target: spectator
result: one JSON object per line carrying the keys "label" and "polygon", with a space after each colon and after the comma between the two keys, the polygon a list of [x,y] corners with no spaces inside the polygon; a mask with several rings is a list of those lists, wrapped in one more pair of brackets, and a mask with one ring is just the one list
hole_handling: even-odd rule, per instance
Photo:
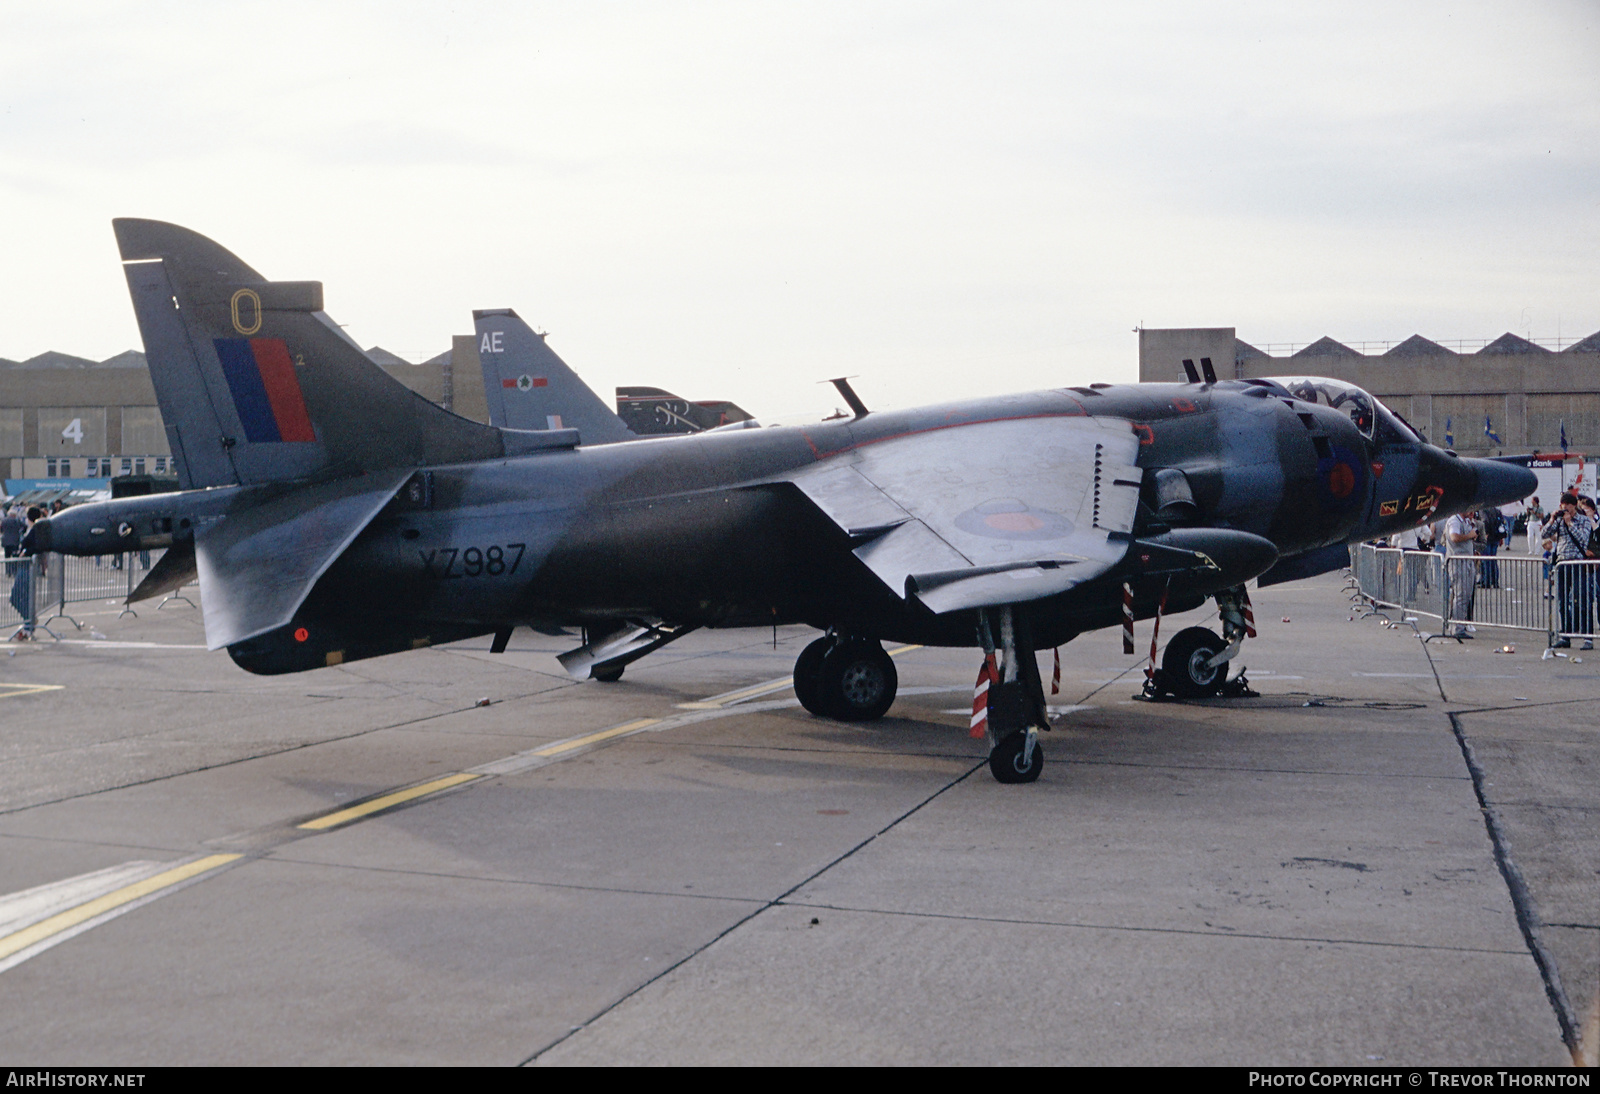
{"label": "spectator", "polygon": [[1500,584],[1498,562],[1494,559],[1498,552],[1503,532],[1501,514],[1497,507],[1489,506],[1479,510],[1477,514],[1479,554],[1486,556],[1491,560],[1480,564],[1478,583],[1485,588],[1498,588]]}
{"label": "spectator", "polygon": [[1403,551],[1402,566],[1406,579],[1407,591],[1405,605],[1414,606],[1419,585],[1427,592],[1431,592],[1431,583],[1427,569],[1432,561],[1431,551],[1432,543],[1432,526],[1425,524],[1416,528],[1403,531],[1396,536],[1396,543]]}
{"label": "spectator", "polygon": [[[12,559],[16,557],[19,550],[26,523],[19,506],[13,505],[5,510],[0,517],[0,544],[5,559]],[[5,576],[12,577],[16,569],[16,565],[8,564],[5,568]]]}
{"label": "spectator", "polygon": [[[1556,564],[1556,593],[1561,619],[1560,635],[1554,645],[1563,648],[1571,646],[1570,636],[1592,635],[1590,619],[1593,581],[1590,567],[1579,565],[1558,565],[1565,562],[1582,563],[1587,557],[1590,542],[1596,527],[1593,520],[1578,511],[1578,498],[1572,494],[1562,494],[1560,507],[1545,529],[1544,546],[1551,551]],[[1593,649],[1592,637],[1584,640],[1583,649]]]}
{"label": "spectator", "polygon": [[1459,514],[1448,518],[1442,538],[1447,552],[1447,579],[1450,590],[1449,617],[1456,624],[1449,636],[1461,639],[1472,637],[1470,621],[1477,579],[1476,566],[1470,563],[1456,563],[1457,558],[1474,556],[1480,529],[1470,514]]}
{"label": "spectator", "polygon": [[1539,498],[1535,496],[1531,500],[1526,513],[1527,555],[1534,557],[1540,557],[1543,552],[1541,544],[1545,515],[1540,504]]}
{"label": "spectator", "polygon": [[[12,641],[32,641],[36,623],[36,613],[32,594],[36,583],[32,566],[19,566],[15,568],[9,601],[22,620],[22,627],[10,637]],[[37,507],[30,507],[26,514],[26,529],[19,544],[17,557],[26,559],[35,556],[35,547],[32,532],[34,527],[44,516],[44,511]],[[37,565],[42,575],[44,565],[44,555],[37,555]]]}

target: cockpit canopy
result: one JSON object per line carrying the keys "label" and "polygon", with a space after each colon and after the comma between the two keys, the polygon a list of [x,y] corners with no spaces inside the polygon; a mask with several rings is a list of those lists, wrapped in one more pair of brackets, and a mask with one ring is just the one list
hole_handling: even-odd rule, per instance
{"label": "cockpit canopy", "polygon": [[1400,417],[1363,389],[1340,380],[1315,377],[1276,377],[1270,382],[1283,388],[1290,397],[1309,403],[1317,403],[1347,414],[1363,437],[1383,443],[1419,443],[1424,439]]}

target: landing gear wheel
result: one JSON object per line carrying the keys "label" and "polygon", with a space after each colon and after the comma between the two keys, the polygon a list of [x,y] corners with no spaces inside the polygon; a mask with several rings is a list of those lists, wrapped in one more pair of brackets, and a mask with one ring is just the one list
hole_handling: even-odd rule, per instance
{"label": "landing gear wheel", "polygon": [[1200,698],[1216,694],[1225,680],[1228,661],[1210,668],[1205,664],[1210,658],[1227,648],[1227,643],[1213,631],[1205,628],[1194,627],[1178,632],[1168,645],[1162,658],[1162,668],[1174,693],[1183,698]]}
{"label": "landing gear wheel", "polygon": [[625,665],[617,665],[613,666],[603,666],[592,668],[590,674],[592,679],[602,682],[611,683],[619,681],[624,673]]}
{"label": "landing gear wheel", "polygon": [[810,713],[825,718],[830,714],[821,702],[821,673],[823,658],[834,643],[833,637],[822,637],[810,643],[797,658],[794,671],[794,690],[803,708]]}
{"label": "landing gear wheel", "polygon": [[893,703],[898,685],[897,674],[893,661],[877,642],[863,639],[854,639],[837,643],[823,654],[818,679],[818,700],[827,715],[842,721],[871,721],[882,717]]}
{"label": "landing gear wheel", "polygon": [[993,777],[1000,783],[1013,784],[1029,783],[1037,780],[1042,770],[1044,761],[1043,750],[1036,741],[1026,765],[1023,760],[1027,735],[1025,730],[1012,733],[996,744],[990,753],[989,763]]}

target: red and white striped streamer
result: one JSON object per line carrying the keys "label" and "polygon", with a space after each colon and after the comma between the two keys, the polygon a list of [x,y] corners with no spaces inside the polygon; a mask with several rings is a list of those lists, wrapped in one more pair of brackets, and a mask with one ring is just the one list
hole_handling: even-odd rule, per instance
{"label": "red and white striped streamer", "polygon": [[985,737],[988,729],[988,694],[992,683],[999,682],[993,654],[989,654],[981,664],[975,685],[969,736],[975,739]]}
{"label": "red and white striped streamer", "polygon": [[1146,670],[1146,679],[1153,679],[1157,653],[1157,642],[1161,617],[1164,612],[1167,601],[1167,591],[1164,587],[1152,625],[1152,637],[1150,649],[1149,663]]}
{"label": "red and white striped streamer", "polygon": [[1061,670],[1061,663],[1059,647],[1054,649],[1054,660],[1051,691],[1051,695],[1058,695],[1060,690]]}
{"label": "red and white striped streamer", "polygon": [[1123,654],[1130,655],[1135,652],[1134,635],[1133,592],[1130,584],[1125,582],[1123,586],[1123,599],[1122,603],[1123,619],[1122,638]]}
{"label": "red and white striped streamer", "polygon": [[1246,637],[1251,638],[1257,637],[1252,606],[1248,595],[1248,591],[1244,589],[1243,598],[1243,613]]}

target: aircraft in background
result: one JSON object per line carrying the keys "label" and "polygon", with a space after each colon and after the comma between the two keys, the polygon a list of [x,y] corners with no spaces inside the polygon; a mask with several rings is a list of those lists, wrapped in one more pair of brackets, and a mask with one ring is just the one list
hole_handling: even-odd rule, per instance
{"label": "aircraft in background", "polygon": [[[1219,685],[1246,635],[1246,580],[1308,575],[1342,565],[1342,545],[1527,494],[1535,487],[1529,470],[1455,455],[1425,442],[1365,391],[1337,381],[1308,378],[1219,382],[1208,368],[1187,383],[1076,386],[874,414],[841,385],[855,416],[816,424],[626,440],[619,422],[562,412],[562,427],[532,431],[468,422],[387,377],[323,311],[320,282],[272,282],[211,240],[169,223],[124,219],[113,224],[183,491],[75,507],[42,524],[37,547],[81,556],[168,547],[133,597],[155,596],[199,576],[208,645],[253,673],[293,672],[490,633],[502,651],[514,626],[582,626],[590,640],[562,658],[572,672],[614,679],[629,662],[697,627],[805,623],[826,632],[798,656],[794,689],[808,711],[851,721],[881,717],[895,698],[896,673],[882,640],[981,649],[985,657],[991,771],[1004,782],[1031,782],[1043,767],[1038,732],[1050,728],[1035,654],[1087,631],[1218,601],[1226,636],[1192,627],[1170,641],[1162,669],[1178,691],[1202,695]],[[514,334],[511,312],[483,313],[483,323]]]}
{"label": "aircraft in background", "polygon": [[717,400],[693,402],[659,388],[642,387],[620,387],[616,389],[617,413],[633,432],[640,435],[685,434],[739,426],[752,427],[758,424],[750,414],[731,401]]}
{"label": "aircraft in background", "polygon": [[584,445],[604,444],[654,435],[694,433],[747,421],[756,425],[749,413],[728,400],[693,403],[656,387],[617,388],[617,410],[614,414],[589,387],[548,345],[544,334],[532,330],[512,309],[474,310],[476,338],[491,425],[518,430],[578,429]]}

